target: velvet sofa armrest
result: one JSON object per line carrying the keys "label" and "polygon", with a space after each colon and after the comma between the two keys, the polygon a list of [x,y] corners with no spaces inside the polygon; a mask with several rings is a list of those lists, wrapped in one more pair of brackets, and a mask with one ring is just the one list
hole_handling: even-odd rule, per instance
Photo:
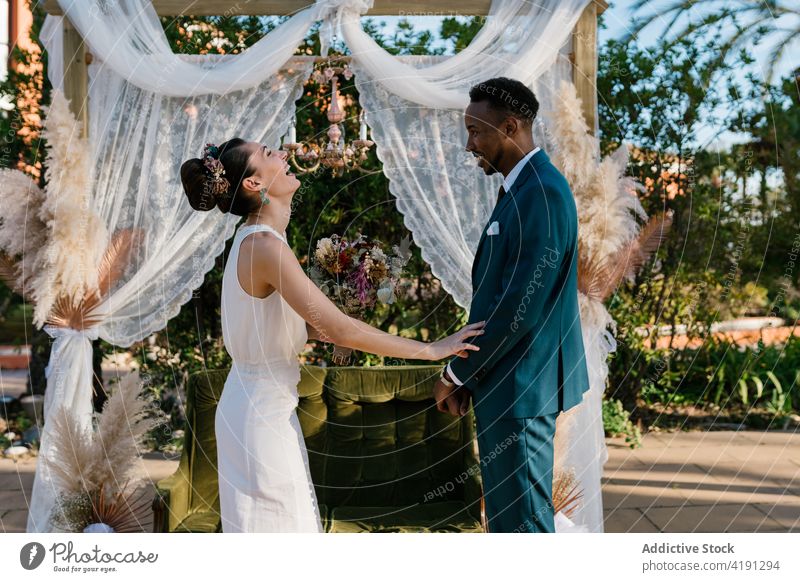
{"label": "velvet sofa armrest", "polygon": [[156,494],[152,504],[153,514],[153,533],[167,533],[175,531],[178,525],[189,514],[189,491],[190,483],[180,466],[175,474],[156,482]]}

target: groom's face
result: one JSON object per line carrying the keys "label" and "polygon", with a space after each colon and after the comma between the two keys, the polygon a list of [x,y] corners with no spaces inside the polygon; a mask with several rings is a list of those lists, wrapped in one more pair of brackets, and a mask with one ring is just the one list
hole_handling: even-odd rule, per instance
{"label": "groom's face", "polygon": [[464,118],[468,136],[466,150],[476,156],[478,166],[488,175],[496,173],[498,164],[504,153],[503,149],[506,135],[501,131],[500,126],[505,116],[496,110],[490,107],[487,101],[471,102],[465,110]]}

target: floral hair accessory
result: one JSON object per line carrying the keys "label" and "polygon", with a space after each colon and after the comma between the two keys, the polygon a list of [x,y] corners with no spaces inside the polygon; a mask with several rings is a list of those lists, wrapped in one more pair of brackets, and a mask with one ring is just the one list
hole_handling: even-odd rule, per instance
{"label": "floral hair accessory", "polygon": [[207,143],[203,151],[203,163],[206,169],[206,172],[209,178],[209,186],[214,195],[227,194],[230,183],[222,176],[226,173],[222,162],[218,159],[219,153],[219,149],[215,144]]}

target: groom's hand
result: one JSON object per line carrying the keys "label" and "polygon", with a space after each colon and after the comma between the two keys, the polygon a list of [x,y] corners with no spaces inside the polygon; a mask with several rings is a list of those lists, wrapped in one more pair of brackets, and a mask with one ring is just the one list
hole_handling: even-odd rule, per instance
{"label": "groom's hand", "polygon": [[472,395],[471,391],[462,385],[456,389],[455,396],[458,400],[458,404],[459,414],[462,416],[466,415],[468,411],[471,397]]}
{"label": "groom's hand", "polygon": [[458,387],[450,387],[438,380],[433,387],[433,395],[436,401],[437,409],[441,412],[447,412],[452,415],[457,416],[462,416],[466,414],[468,410],[471,392],[462,386]]}
{"label": "groom's hand", "polygon": [[437,410],[441,412],[448,412],[451,414],[457,415],[458,405],[454,393],[456,391],[456,387],[447,386],[438,379],[433,388],[433,396],[436,401]]}

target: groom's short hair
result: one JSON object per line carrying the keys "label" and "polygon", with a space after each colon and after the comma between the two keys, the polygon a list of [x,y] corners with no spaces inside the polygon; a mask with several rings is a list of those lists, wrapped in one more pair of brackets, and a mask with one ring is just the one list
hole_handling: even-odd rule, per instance
{"label": "groom's short hair", "polygon": [[476,84],[470,89],[469,96],[471,102],[488,102],[491,107],[501,112],[518,119],[526,125],[531,125],[538,112],[539,104],[532,90],[519,81],[514,79],[503,77],[498,77]]}

